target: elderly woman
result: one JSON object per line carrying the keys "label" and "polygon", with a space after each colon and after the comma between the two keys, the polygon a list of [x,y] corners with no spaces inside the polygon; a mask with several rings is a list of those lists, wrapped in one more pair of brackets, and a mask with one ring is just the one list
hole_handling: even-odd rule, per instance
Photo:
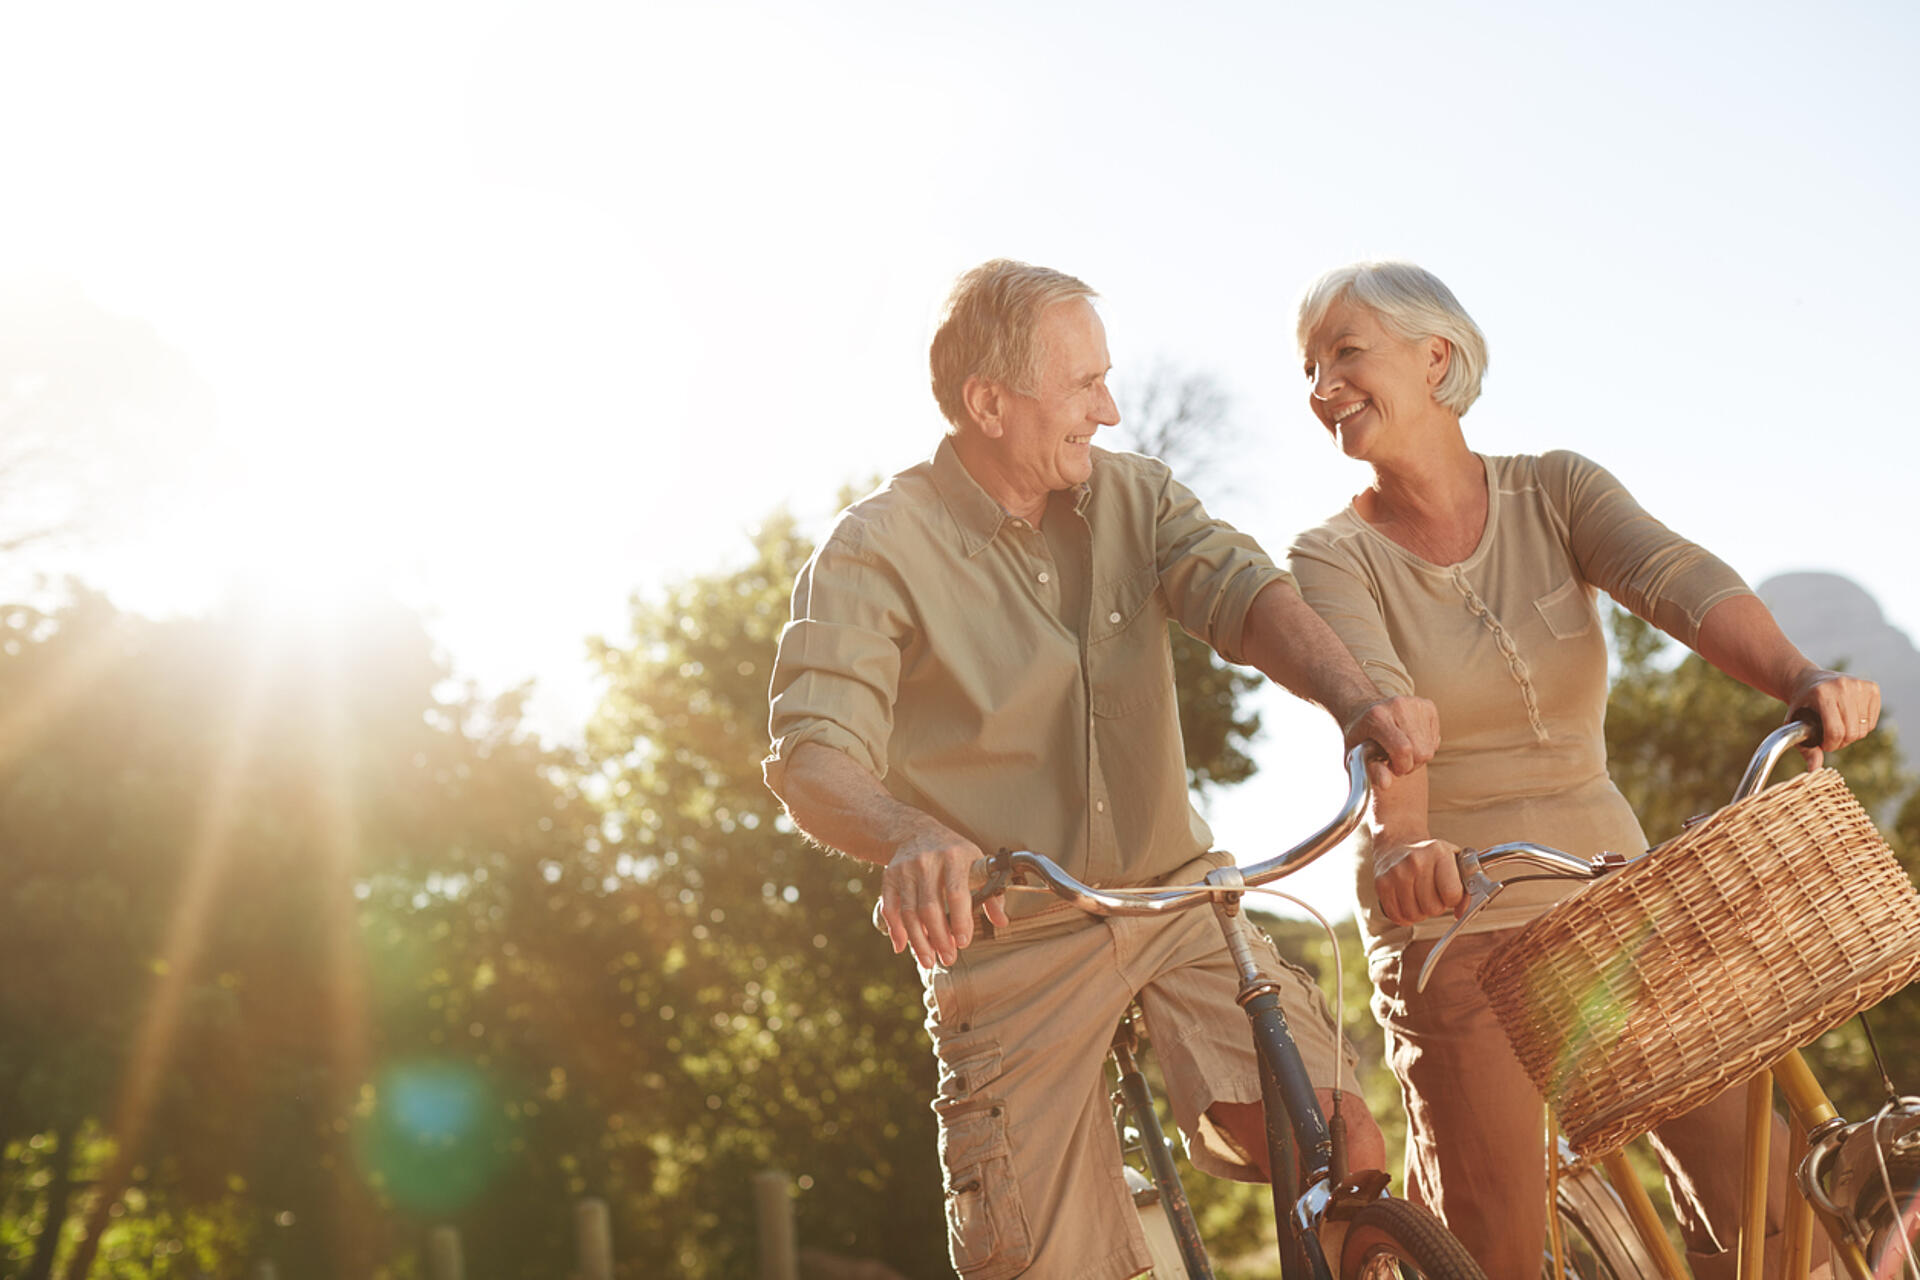
{"label": "elderly woman", "polygon": [[[1408,1110],[1407,1190],[1442,1216],[1494,1280],[1536,1280],[1546,1232],[1543,1102],[1516,1059],[1472,976],[1508,936],[1576,887],[1554,880],[1514,886],[1475,920],[1422,994],[1411,981],[1462,897],[1456,852],[1524,838],[1588,855],[1648,848],[1634,814],[1607,775],[1603,731],[1608,655],[1594,600],[1600,590],[1685,643],[1723,671],[1793,708],[1816,708],[1826,729],[1819,748],[1832,752],[1870,732],[1880,712],[1878,687],[1808,662],[1731,568],[1654,520],[1601,466],[1570,452],[1491,458],[1470,450],[1460,420],[1478,396],[1487,353],[1480,330],[1441,281],[1410,263],[1364,263],[1330,272],[1307,291],[1297,319],[1313,411],[1344,453],[1371,466],[1374,482],[1344,510],[1296,540],[1290,562],[1305,598],[1335,630],[1386,695],[1418,694],[1438,704],[1443,741],[1431,762],[1384,793],[1370,821],[1357,881],[1378,1017]],[[1731,1273],[1742,1112],[1737,1090],[1654,1134],[1697,1277]]]}

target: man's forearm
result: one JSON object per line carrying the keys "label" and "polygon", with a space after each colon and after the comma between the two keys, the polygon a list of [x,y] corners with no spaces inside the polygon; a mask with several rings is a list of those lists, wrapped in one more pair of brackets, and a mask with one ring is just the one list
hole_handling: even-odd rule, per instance
{"label": "man's forearm", "polygon": [[790,816],[803,833],[824,846],[884,867],[903,844],[934,829],[944,833],[944,826],[931,817],[894,799],[873,774],[842,752],[813,743],[803,743],[787,766],[780,796]]}
{"label": "man's forearm", "polygon": [[1255,597],[1244,624],[1243,648],[1250,663],[1294,694],[1326,709],[1345,731],[1365,708],[1383,696],[1328,625],[1312,609],[1291,585],[1275,580]]}

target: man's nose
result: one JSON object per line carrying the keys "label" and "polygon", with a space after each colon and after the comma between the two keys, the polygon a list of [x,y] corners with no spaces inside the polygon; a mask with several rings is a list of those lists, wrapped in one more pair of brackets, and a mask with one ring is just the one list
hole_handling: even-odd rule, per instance
{"label": "man's nose", "polygon": [[1115,399],[1104,383],[1100,387],[1101,397],[1096,412],[1096,421],[1105,426],[1116,426],[1120,420],[1120,414]]}

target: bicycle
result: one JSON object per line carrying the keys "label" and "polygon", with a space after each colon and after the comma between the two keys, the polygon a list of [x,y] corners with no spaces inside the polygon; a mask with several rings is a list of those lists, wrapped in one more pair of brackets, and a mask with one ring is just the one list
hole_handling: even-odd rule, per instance
{"label": "bicycle", "polygon": [[[1276,857],[1247,868],[1225,867],[1210,873],[1202,884],[1133,889],[1087,887],[1041,854],[1002,850],[984,860],[987,882],[973,892],[976,904],[997,892],[1049,892],[1094,915],[1160,915],[1211,903],[1241,980],[1238,1001],[1246,1011],[1260,1063],[1279,1254],[1284,1280],[1370,1280],[1422,1275],[1438,1280],[1484,1280],[1477,1264],[1435,1218],[1422,1208],[1387,1195],[1388,1174],[1379,1170],[1346,1170],[1343,1125],[1324,1116],[1279,1004],[1278,988],[1258,972],[1239,907],[1244,896],[1307,865],[1343,841],[1356,827],[1371,795],[1366,765],[1379,749],[1364,743],[1347,753],[1348,797],[1335,818],[1306,840]],[[1125,1113],[1133,1119],[1149,1169],[1136,1202],[1165,1213],[1180,1257],[1165,1264],[1194,1280],[1213,1276],[1129,1040],[1129,1018],[1116,1033],[1113,1057],[1120,1069]],[[1330,1264],[1320,1237],[1324,1227],[1339,1238],[1338,1257]]]}
{"label": "bicycle", "polygon": [[[1920,1225],[1920,1097],[1900,1095],[1880,1063],[1887,1100],[1875,1117],[1851,1123],[1841,1117],[1799,1050],[1850,1014],[1808,1031],[1803,1027],[1748,1080],[1742,1213],[1737,1254],[1740,1280],[1758,1280],[1761,1270],[1773,1089],[1778,1085],[1791,1123],[1790,1193],[1784,1233],[1787,1277],[1807,1275],[1815,1221],[1825,1232],[1836,1262],[1854,1280],[1885,1280],[1894,1265],[1920,1280],[1914,1248]],[[1564,1141],[1559,1144],[1560,1189],[1576,1184],[1580,1204],[1557,1198],[1555,1219],[1579,1234],[1589,1256],[1572,1264],[1549,1243],[1546,1275],[1579,1280],[1686,1280],[1688,1273],[1665,1234],[1656,1211],[1620,1149],[1634,1133],[1611,1133],[1597,1120],[1592,1146],[1605,1176]],[[1422,989],[1450,941],[1507,885],[1544,875],[1601,882],[1661,850],[1630,859],[1609,853],[1588,859],[1522,840],[1460,855],[1466,899],[1458,919],[1429,954],[1416,983]],[[1756,749],[1726,810],[1689,823],[1690,832],[1758,794],[1787,750],[1820,733],[1809,716],[1776,729]],[[1905,905],[1905,936],[1886,943],[1893,960],[1868,1005],[1902,987],[1920,964],[1898,950],[1920,952],[1920,908]],[[1481,972],[1482,987],[1525,940],[1525,934]],[[1499,1012],[1524,1062],[1528,1034]],[[1911,898],[1912,885],[1895,865],[1891,871]]]}

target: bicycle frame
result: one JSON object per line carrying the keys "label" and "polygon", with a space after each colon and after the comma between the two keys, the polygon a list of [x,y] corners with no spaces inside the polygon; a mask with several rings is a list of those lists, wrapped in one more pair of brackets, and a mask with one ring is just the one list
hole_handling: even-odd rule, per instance
{"label": "bicycle frame", "polygon": [[1147,1082],[1134,1057],[1137,1041],[1130,1015],[1118,1028],[1110,1052],[1119,1076],[1115,1098],[1116,1106],[1132,1118],[1154,1187],[1164,1210],[1188,1280],[1213,1280],[1213,1273],[1164,1134]]}

